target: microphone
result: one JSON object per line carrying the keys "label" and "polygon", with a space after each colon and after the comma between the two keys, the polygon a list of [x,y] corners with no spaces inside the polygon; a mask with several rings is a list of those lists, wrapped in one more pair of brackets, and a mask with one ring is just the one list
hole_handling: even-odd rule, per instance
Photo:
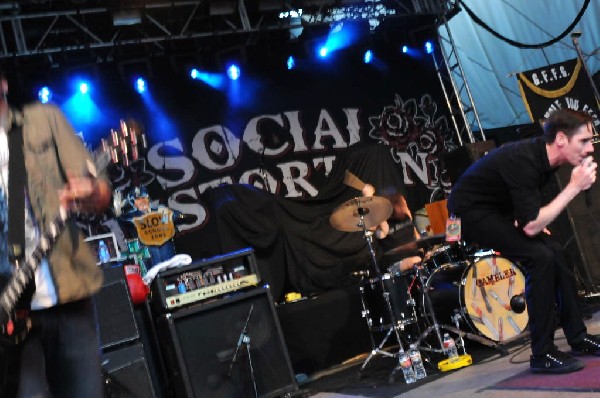
{"label": "microphone", "polygon": [[588,189],[584,191],[584,197],[585,203],[588,208],[590,208],[592,204],[591,195],[591,188],[588,188]]}
{"label": "microphone", "polygon": [[[584,191],[584,200],[587,207],[590,208],[592,204],[591,191],[591,187],[585,190]],[[592,158],[588,156],[582,160],[582,166],[586,166],[585,165],[586,160]],[[591,162],[593,161],[591,161],[587,163],[587,166],[591,165]]]}

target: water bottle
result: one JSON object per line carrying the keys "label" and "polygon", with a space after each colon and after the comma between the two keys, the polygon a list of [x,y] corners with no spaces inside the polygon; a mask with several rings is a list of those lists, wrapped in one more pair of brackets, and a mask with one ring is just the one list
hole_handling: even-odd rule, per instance
{"label": "water bottle", "polygon": [[101,263],[108,263],[110,260],[110,255],[107,247],[104,241],[105,240],[100,240],[98,250],[98,254],[100,262]]}
{"label": "water bottle", "polygon": [[420,352],[417,348],[416,344],[411,344],[409,350],[409,356],[415,372],[416,379],[424,379],[427,375],[423,362]]}
{"label": "water bottle", "polygon": [[414,371],[412,365],[411,360],[408,354],[404,351],[400,351],[399,356],[399,363],[402,369],[404,375],[405,381],[407,384],[415,382],[417,379]]}
{"label": "water bottle", "polygon": [[458,353],[455,341],[452,337],[450,337],[448,333],[445,333],[443,339],[443,347],[445,352],[448,356],[450,362],[454,362],[458,360]]}

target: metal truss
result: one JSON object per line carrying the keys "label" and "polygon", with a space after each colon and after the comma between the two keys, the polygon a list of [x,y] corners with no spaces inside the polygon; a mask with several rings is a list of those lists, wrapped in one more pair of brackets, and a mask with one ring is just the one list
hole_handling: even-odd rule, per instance
{"label": "metal truss", "polygon": [[479,140],[474,136],[474,131],[478,132],[480,140],[485,141],[486,137],[466,78],[448,22],[454,12],[458,12],[458,6],[456,1],[448,0],[440,0],[443,9],[438,22],[438,48],[432,54],[436,70],[450,114],[451,119],[456,133],[458,144],[462,146],[466,143],[472,143]]}
{"label": "metal truss", "polygon": [[[91,53],[100,59],[109,60],[117,53],[128,54],[134,48],[142,48],[149,54],[177,51],[197,52],[207,43],[219,38],[221,43],[228,40],[240,44],[256,42],[272,35],[312,24],[326,23],[335,16],[340,19],[339,10],[383,10],[393,10],[393,15],[415,15],[431,13],[436,10],[435,0],[365,0],[361,1],[345,0],[305,0],[301,1],[265,0],[189,0],[171,1],[113,0],[109,1],[91,0],[30,0],[0,3],[0,60],[45,56],[50,59],[54,56],[77,52]],[[281,18],[281,13],[302,12],[303,18]],[[389,15],[376,14],[380,19]]]}

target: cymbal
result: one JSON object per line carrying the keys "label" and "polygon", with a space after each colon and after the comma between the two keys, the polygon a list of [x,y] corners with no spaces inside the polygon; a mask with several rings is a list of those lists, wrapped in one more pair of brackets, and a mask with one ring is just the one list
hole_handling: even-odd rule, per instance
{"label": "cymbal", "polygon": [[399,246],[388,251],[384,253],[384,256],[391,255],[397,255],[408,254],[422,248],[425,249],[429,249],[436,244],[440,244],[444,242],[446,237],[445,233],[423,237],[419,239]]}
{"label": "cymbal", "polygon": [[386,198],[373,196],[371,197],[356,197],[345,202],[336,208],[330,216],[330,224],[338,230],[348,232],[362,231],[362,227],[359,225],[360,219],[362,213],[366,230],[375,227],[390,217],[392,213],[392,203]]}

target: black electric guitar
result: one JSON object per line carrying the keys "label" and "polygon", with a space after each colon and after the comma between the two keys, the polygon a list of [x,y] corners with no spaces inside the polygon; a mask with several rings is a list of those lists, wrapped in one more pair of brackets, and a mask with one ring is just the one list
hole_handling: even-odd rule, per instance
{"label": "black electric guitar", "polygon": [[47,229],[43,234],[38,245],[34,250],[29,258],[22,264],[18,264],[0,295],[0,344],[17,344],[23,341],[31,326],[31,322],[26,310],[15,310],[16,305],[25,290],[34,279],[36,271],[43,259],[50,255],[56,241],[65,227],[69,214],[67,210],[61,206],[58,216],[50,223]]}
{"label": "black electric guitar", "polygon": [[[51,253],[57,240],[64,229],[70,212],[61,205],[58,214],[43,233],[37,246],[23,264],[18,264],[0,294],[0,344],[18,344],[23,341],[31,327],[28,310],[15,310],[16,305],[29,284],[34,280],[36,271],[43,259],[48,257]],[[110,161],[110,154],[106,152],[95,154],[95,167],[89,165],[88,169],[99,171],[104,169]]]}

